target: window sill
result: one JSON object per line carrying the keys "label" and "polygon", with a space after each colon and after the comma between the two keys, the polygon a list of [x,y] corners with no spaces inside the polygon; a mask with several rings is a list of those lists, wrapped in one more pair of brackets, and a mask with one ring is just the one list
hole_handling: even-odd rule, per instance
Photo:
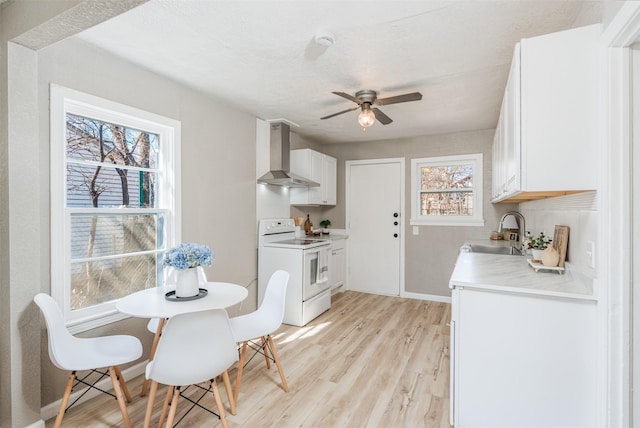
{"label": "window sill", "polygon": [[431,219],[419,218],[418,219],[412,218],[410,220],[410,226],[459,226],[480,227],[484,227],[485,223],[484,219],[455,218],[449,217],[450,218],[443,217],[445,218],[429,218]]}
{"label": "window sill", "polygon": [[130,317],[131,316],[118,312],[116,309],[115,311],[108,313],[71,321],[67,321],[67,328],[71,334],[75,334],[101,327]]}

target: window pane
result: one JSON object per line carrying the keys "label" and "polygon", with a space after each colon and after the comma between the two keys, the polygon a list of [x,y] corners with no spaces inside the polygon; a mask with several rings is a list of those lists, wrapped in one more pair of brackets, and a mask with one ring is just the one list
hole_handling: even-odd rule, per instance
{"label": "window pane", "polygon": [[420,198],[421,205],[420,208],[420,215],[425,216],[436,215],[445,216],[449,215],[464,216],[473,216],[473,193],[470,191],[462,192],[431,192],[421,193]]}
{"label": "window pane", "polygon": [[103,208],[117,207],[142,208],[156,208],[157,183],[157,174],[124,168],[116,168],[108,166],[90,166],[68,162],[67,167],[67,207],[84,208],[90,207]]}
{"label": "window pane", "polygon": [[438,166],[421,167],[421,190],[451,189],[464,188],[473,188],[473,165],[468,164],[462,165]]}
{"label": "window pane", "polygon": [[67,143],[66,147],[67,157],[80,160],[119,165],[125,165],[156,169],[158,162],[158,135],[133,129],[94,119],[71,114],[66,114]]}
{"label": "window pane", "polygon": [[158,214],[142,215],[104,215],[72,214],[71,219],[71,258],[73,259],[109,256],[154,250],[163,247],[164,242],[162,233],[163,229],[164,217]]}
{"label": "window pane", "polygon": [[159,275],[158,268],[160,255],[156,254],[140,255],[117,259],[96,261],[80,263],[71,263],[71,293],[70,300],[71,310],[76,310],[118,299],[133,292],[156,286],[156,280]]}

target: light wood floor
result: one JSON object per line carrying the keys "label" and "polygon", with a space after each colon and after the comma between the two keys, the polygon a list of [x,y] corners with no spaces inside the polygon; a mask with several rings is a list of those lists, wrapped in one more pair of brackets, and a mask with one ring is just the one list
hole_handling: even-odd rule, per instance
{"label": "light wood floor", "polygon": [[[381,296],[348,291],[334,296],[330,310],[303,328],[284,325],[273,335],[290,388],[287,394],[281,389],[277,368],[266,369],[263,358],[256,358],[246,367],[239,397],[237,415],[227,414],[230,427],[449,427],[449,334],[450,304]],[[122,425],[121,415],[114,400],[104,394],[68,411],[62,427],[116,427]],[[142,427],[147,397],[139,397],[141,376],[127,381],[134,400],[127,407],[134,427]],[[222,426],[216,416],[195,408],[177,427]],[[162,386],[156,399],[156,412],[151,426],[156,427],[165,390]],[[189,403],[181,399],[176,422]],[[208,407],[215,408],[214,399],[208,394],[205,402]],[[220,381],[221,394],[228,411],[228,400]],[[235,368],[230,373],[233,385],[235,381]],[[46,422],[46,427],[54,426],[52,419]]]}

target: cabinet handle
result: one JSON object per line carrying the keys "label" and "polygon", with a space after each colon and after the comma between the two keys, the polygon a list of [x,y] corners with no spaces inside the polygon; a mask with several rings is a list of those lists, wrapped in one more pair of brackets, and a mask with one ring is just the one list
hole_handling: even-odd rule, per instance
{"label": "cabinet handle", "polygon": [[396,219],[399,215],[396,211],[393,215],[393,217],[396,217]]}
{"label": "cabinet handle", "polygon": [[393,236],[395,237],[393,238],[395,238],[399,237],[398,236],[397,232],[396,234],[395,232]]}

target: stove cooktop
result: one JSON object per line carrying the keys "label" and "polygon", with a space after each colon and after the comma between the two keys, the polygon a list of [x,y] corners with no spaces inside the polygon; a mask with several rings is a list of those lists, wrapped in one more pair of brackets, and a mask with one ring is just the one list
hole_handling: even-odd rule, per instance
{"label": "stove cooktop", "polygon": [[304,246],[314,244],[318,242],[317,240],[312,240],[300,238],[301,239],[293,239],[278,241],[275,242],[279,244],[292,245],[300,245]]}

